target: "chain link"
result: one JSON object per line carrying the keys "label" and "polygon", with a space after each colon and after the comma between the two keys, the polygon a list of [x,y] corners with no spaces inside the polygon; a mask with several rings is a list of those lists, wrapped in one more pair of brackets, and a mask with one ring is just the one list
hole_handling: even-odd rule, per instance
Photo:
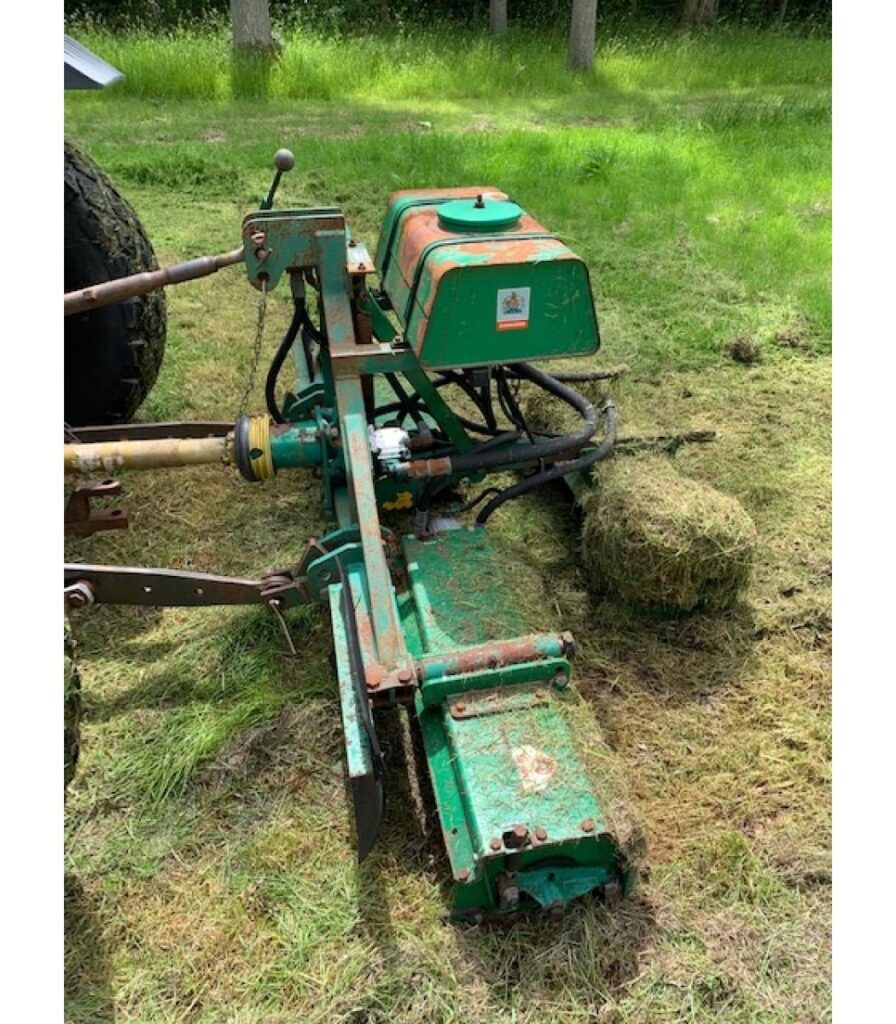
{"label": "chain link", "polygon": [[265,322],[267,298],[267,279],[261,278],[261,293],[258,300],[256,330],[253,349],[253,359],[248,379],[237,412],[237,418],[246,411],[246,406],[254,386],[260,361]]}

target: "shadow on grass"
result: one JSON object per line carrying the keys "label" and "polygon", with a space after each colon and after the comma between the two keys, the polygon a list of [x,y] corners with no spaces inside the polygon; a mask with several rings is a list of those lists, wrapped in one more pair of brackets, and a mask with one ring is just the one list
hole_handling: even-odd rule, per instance
{"label": "shadow on grass", "polygon": [[112,1022],[115,1018],[108,954],[101,937],[101,927],[94,902],[76,875],[67,874],[64,880],[65,990],[66,1020],[74,1024],[81,1022]]}
{"label": "shadow on grass", "polygon": [[605,601],[596,611],[599,622],[596,641],[587,644],[578,666],[577,682],[580,692],[599,707],[601,702],[636,692],[647,693],[672,706],[706,700],[718,689],[737,684],[755,663],[756,626],[752,609],[743,602],[728,612],[716,614],[693,614],[670,619],[653,618]]}

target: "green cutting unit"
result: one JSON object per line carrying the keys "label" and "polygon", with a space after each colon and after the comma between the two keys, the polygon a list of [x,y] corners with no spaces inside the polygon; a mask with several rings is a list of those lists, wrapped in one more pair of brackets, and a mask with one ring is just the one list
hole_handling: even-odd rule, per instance
{"label": "green cutting unit", "polygon": [[[292,166],[291,153],[279,151],[275,181],[261,208],[243,220],[241,246],[233,252],[67,294],[65,310],[74,312],[241,262],[262,303],[275,286],[290,290],[293,318],[272,360],[266,382],[267,412],[225,423],[149,424],[79,430],[77,440],[65,445],[65,473],[70,477],[203,463],[230,465],[253,484],[296,469],[316,468],[334,527],[298,551],[295,564],[251,580],[164,569],[69,564],[64,571],[68,609],[103,603],[178,606],[261,604],[277,614],[310,601],[329,606],[349,780],[361,861],[372,849],[382,821],[387,770],[376,734],[377,710],[401,704],[414,710],[455,887],[451,912],[461,917],[557,906],[590,892],[612,900],[630,889],[633,873],[624,841],[608,827],[599,778],[590,776],[570,726],[569,689],[574,643],[569,632],[521,633],[512,569],[494,550],[486,522],[504,503],[564,477],[586,480],[591,467],[612,452],[617,415],[611,402],[598,409],[558,374],[537,369],[531,361],[594,354],[600,342],[587,268],[566,246],[503,193],[489,186],[396,192],[389,200],[375,257],[352,234],[338,208],[274,210],[273,197],[281,172]],[[522,387],[541,389],[578,413],[578,428],[560,436],[530,430],[519,400]],[[465,501],[457,497],[497,472],[502,482]],[[284,393],[278,379],[288,358],[296,381]],[[77,524],[82,533],[104,525],[87,511]]]}

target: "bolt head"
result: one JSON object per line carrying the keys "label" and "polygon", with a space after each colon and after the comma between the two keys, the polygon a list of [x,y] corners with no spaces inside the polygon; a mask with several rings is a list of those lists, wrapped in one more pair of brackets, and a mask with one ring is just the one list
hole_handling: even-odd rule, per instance
{"label": "bolt head", "polygon": [[580,825],[581,831],[589,833],[594,831],[595,826],[594,819],[588,818],[582,821]]}
{"label": "bolt head", "polygon": [[490,849],[496,852],[501,850],[503,844],[501,839],[496,837],[490,840]]}
{"label": "bolt head", "polygon": [[546,840],[548,836],[547,830],[543,827],[540,826],[535,829],[535,836],[538,841],[542,842]]}
{"label": "bolt head", "polygon": [[407,668],[403,668],[398,671],[397,676],[398,680],[403,683],[409,683],[413,678],[413,673],[411,669]]}
{"label": "bolt head", "polygon": [[466,708],[465,702],[463,700],[459,700],[454,703],[453,708],[456,713],[463,713]]}
{"label": "bolt head", "polygon": [[552,680],[553,686],[557,689],[563,689],[567,687],[568,683],[568,678],[562,671],[558,671],[554,676]]}
{"label": "bolt head", "polygon": [[470,871],[466,868],[462,868],[458,873],[458,881],[463,882],[463,883],[467,882],[470,876]]}

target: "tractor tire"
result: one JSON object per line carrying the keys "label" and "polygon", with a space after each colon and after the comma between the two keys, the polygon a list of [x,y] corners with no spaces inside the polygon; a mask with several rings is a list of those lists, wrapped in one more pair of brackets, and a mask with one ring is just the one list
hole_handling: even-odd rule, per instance
{"label": "tractor tire", "polygon": [[75,644],[68,619],[66,616],[64,635],[64,685],[65,689],[64,710],[64,783],[66,789],[74,775],[80,750],[81,683],[75,656]]}
{"label": "tractor tire", "polygon": [[[72,426],[124,422],[131,418],[148,394],[157,377],[164,352],[166,329],[166,308],[164,294],[159,291],[65,318],[65,421]],[[106,175],[91,159],[67,142],[65,146],[65,292],[158,267],[155,254],[137,215]]]}

